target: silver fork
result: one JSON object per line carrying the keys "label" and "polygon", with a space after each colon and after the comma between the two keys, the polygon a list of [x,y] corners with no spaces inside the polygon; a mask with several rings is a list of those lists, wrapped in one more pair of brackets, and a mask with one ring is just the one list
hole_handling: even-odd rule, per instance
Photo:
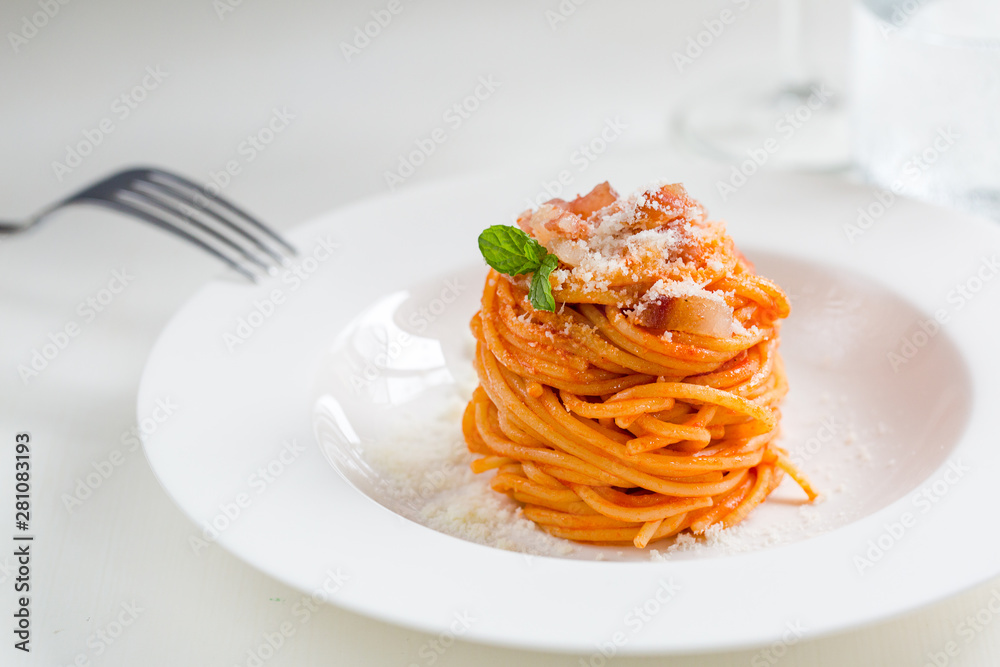
{"label": "silver fork", "polygon": [[78,203],[96,204],[136,217],[179,236],[208,252],[255,283],[261,272],[272,274],[297,253],[294,247],[248,213],[183,177],[157,168],[135,168],[119,172],[57,202],[22,223],[0,222],[0,237],[32,228],[57,210]]}

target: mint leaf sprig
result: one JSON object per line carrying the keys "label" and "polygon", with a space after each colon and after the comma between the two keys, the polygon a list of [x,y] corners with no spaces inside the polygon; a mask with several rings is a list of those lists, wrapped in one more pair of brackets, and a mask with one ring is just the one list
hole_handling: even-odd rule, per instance
{"label": "mint leaf sprig", "polygon": [[548,276],[558,265],[558,258],[519,228],[506,225],[495,225],[488,228],[481,233],[478,240],[479,248],[486,262],[498,272],[513,276],[533,272],[529,293],[530,302],[535,309],[555,312],[555,303]]}

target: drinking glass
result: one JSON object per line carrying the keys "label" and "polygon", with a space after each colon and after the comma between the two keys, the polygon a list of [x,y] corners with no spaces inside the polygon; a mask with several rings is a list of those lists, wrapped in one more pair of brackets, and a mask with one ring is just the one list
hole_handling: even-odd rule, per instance
{"label": "drinking glass", "polygon": [[761,155],[765,145],[766,165],[757,159],[759,167],[806,170],[836,170],[846,168],[850,162],[847,119],[839,91],[830,91],[828,83],[805,66],[807,39],[803,18],[803,0],[779,0],[778,40],[780,67],[774,72],[740,71],[725,80],[715,82],[711,93],[698,96],[679,108],[674,119],[675,128],[681,138],[699,152],[721,160],[746,160],[748,156]]}
{"label": "drinking glass", "polygon": [[854,6],[854,42],[852,50],[852,146],[857,168],[866,179],[888,191],[1000,218],[1000,4],[994,0],[857,0]]}

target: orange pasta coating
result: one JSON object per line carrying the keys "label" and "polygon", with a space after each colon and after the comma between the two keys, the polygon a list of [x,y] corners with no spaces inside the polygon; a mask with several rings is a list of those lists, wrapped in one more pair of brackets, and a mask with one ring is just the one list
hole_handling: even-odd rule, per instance
{"label": "orange pasta coating", "polygon": [[788,299],[779,287],[754,273],[752,265],[736,250],[722,223],[707,221],[702,207],[677,184],[652,187],[623,200],[605,183],[571,202],[554,200],[522,215],[517,223],[561,260],[550,279],[556,302],[556,312],[536,311],[528,298],[529,277],[488,273],[480,310],[470,324],[477,341],[475,364],[480,383],[466,410],[462,428],[470,451],[483,456],[472,465],[475,472],[496,471],[491,487],[523,504],[525,516],[553,535],[583,542],[646,544],[688,530],[699,535],[713,525],[729,527],[741,521],[775,489],[787,471],[812,500],[816,494],[777,443],[781,401],[788,389],[779,351],[779,320],[789,315]]}

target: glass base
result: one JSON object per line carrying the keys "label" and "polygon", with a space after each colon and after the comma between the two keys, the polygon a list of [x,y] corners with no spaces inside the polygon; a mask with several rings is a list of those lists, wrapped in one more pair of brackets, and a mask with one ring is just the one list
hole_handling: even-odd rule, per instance
{"label": "glass base", "polygon": [[755,88],[727,86],[725,90],[698,99],[680,109],[675,119],[675,129],[680,137],[696,151],[717,159],[733,162],[751,159],[761,168],[819,171],[833,171],[847,168],[851,162],[847,119],[838,96],[820,82],[780,88]]}

